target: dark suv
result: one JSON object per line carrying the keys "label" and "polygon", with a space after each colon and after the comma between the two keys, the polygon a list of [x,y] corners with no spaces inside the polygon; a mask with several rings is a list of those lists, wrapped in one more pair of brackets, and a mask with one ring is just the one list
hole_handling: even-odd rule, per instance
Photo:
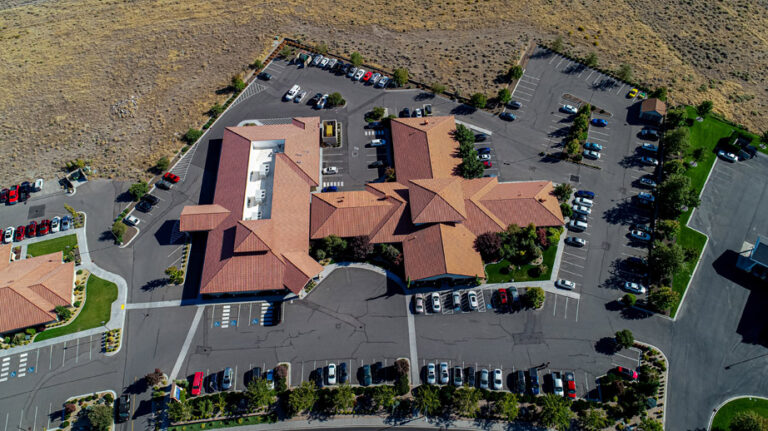
{"label": "dark suv", "polygon": [[130,411],[131,403],[130,398],[127,394],[123,394],[118,400],[117,405],[117,416],[118,422],[124,422],[130,418]]}

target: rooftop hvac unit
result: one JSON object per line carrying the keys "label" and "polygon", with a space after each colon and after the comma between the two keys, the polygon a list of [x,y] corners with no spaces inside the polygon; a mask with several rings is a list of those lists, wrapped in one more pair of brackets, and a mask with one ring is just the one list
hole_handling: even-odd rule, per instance
{"label": "rooftop hvac unit", "polygon": [[252,196],[247,198],[247,207],[250,208],[256,206],[260,203],[260,198],[259,200],[256,196]]}
{"label": "rooftop hvac unit", "polygon": [[270,171],[270,165],[269,163],[265,163],[260,167],[259,172],[262,178],[266,177],[269,175]]}
{"label": "rooftop hvac unit", "polygon": [[262,211],[258,211],[257,214],[256,220],[257,219],[261,219],[263,218],[263,214]]}
{"label": "rooftop hvac unit", "polygon": [[259,181],[261,179],[261,175],[259,171],[255,171],[255,170],[250,172],[250,181],[253,182]]}

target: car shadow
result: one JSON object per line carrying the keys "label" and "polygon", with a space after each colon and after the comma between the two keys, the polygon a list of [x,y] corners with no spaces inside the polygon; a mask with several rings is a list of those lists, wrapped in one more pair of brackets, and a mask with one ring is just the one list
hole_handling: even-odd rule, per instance
{"label": "car shadow", "polygon": [[428,92],[421,92],[414,96],[414,100],[417,101],[431,100],[435,98],[435,94]]}
{"label": "car shadow", "polygon": [[592,84],[592,89],[595,90],[605,91],[609,91],[619,86],[616,80],[609,78],[604,78],[599,81]]}
{"label": "car shadow", "polygon": [[453,115],[470,115],[476,112],[478,110],[470,105],[462,104],[451,109],[450,113]]}
{"label": "car shadow", "polygon": [[116,196],[115,201],[115,202],[119,203],[123,203],[132,202],[133,200],[133,195],[127,191],[124,191]]}
{"label": "car shadow", "polygon": [[586,65],[579,63],[575,63],[577,64],[573,64],[566,68],[561,71],[562,73],[570,75],[581,73],[583,71],[587,69]]}

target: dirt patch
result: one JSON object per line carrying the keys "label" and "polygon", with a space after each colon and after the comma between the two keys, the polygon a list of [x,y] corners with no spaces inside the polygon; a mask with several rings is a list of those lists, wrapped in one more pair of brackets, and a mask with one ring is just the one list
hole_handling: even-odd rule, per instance
{"label": "dirt patch", "polygon": [[353,0],[342,5],[329,1],[267,0],[245,3],[220,0],[66,0],[56,1],[14,0],[0,9],[0,75],[5,78],[0,90],[0,141],[8,169],[0,171],[0,183],[43,175],[50,177],[72,158],[92,159],[96,176],[126,179],[149,178],[147,168],[162,156],[170,156],[182,146],[178,138],[190,127],[198,127],[205,122],[205,113],[215,102],[224,102],[230,78],[269,50],[276,34],[306,39],[310,43],[325,41],[330,49],[346,55],[358,50],[368,62],[387,67],[407,66],[413,78],[427,83],[438,81],[466,96],[478,90],[492,96],[504,85],[498,79],[533,39],[550,40],[562,34],[567,50],[579,55],[596,51],[601,67],[615,70],[621,62],[631,63],[637,78],[653,86],[669,85],[672,103],[713,99],[716,110],[758,131],[768,124],[763,113],[768,103],[765,77],[760,73],[768,64],[768,43],[761,36],[766,30],[760,5],[745,1],[715,4],[701,0],[669,4],[645,0],[587,3],[537,0],[511,3],[499,0],[428,2],[417,0],[400,0],[371,7],[370,3]]}

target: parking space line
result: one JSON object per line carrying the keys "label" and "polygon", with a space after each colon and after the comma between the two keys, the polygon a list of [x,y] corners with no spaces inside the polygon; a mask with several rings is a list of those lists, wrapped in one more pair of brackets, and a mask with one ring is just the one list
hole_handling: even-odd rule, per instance
{"label": "parking space line", "polygon": [[513,95],[514,98],[517,99],[521,100],[525,102],[530,102],[531,100],[532,99],[527,99],[522,97],[516,96],[518,95]]}
{"label": "parking space line", "polygon": [[563,260],[562,259],[562,263],[565,264],[575,266],[584,269],[584,266],[571,262]]}
{"label": "parking space line", "polygon": [[580,299],[577,299],[576,310],[575,322],[578,322],[579,309]]}
{"label": "parking space line", "polygon": [[585,80],[589,80],[589,79],[592,75],[594,72],[595,71],[591,71],[589,75],[585,78]]}
{"label": "parking space line", "polygon": [[593,137],[592,137],[587,138],[591,141],[597,141],[606,142],[610,142],[606,139],[599,138]]}
{"label": "parking space line", "polygon": [[610,134],[609,133],[601,132],[594,130],[590,130],[589,132],[590,136],[592,134],[596,134],[606,136],[610,136]]}
{"label": "parking space line", "polygon": [[542,78],[535,77],[528,75],[524,75],[524,78],[528,78],[537,80],[537,81],[541,79]]}
{"label": "parking space line", "polygon": [[580,277],[583,275],[570,271],[566,270],[561,267],[559,271],[564,272]]}
{"label": "parking space line", "polygon": [[555,67],[556,69],[559,68],[560,64],[566,59],[564,58],[562,58]]}
{"label": "parking space line", "polygon": [[588,257],[583,257],[578,255],[563,251],[563,254],[577,258],[584,260],[588,259],[586,258]]}
{"label": "parking space line", "polygon": [[556,311],[557,301],[558,295],[553,295],[555,296],[554,300],[553,315],[553,317],[556,313]]}
{"label": "parking space line", "polygon": [[530,94],[523,91],[519,91],[519,90],[515,92],[515,95],[520,94],[522,94],[529,97],[533,97],[533,94]]}
{"label": "parking space line", "polygon": [[623,85],[619,88],[619,91],[618,89],[616,93],[618,96],[623,88],[624,88],[625,84],[621,84]]}
{"label": "parking space line", "polygon": [[536,91],[536,89],[534,88],[529,88],[525,86],[521,85],[519,85],[518,88],[523,88],[530,91]]}

